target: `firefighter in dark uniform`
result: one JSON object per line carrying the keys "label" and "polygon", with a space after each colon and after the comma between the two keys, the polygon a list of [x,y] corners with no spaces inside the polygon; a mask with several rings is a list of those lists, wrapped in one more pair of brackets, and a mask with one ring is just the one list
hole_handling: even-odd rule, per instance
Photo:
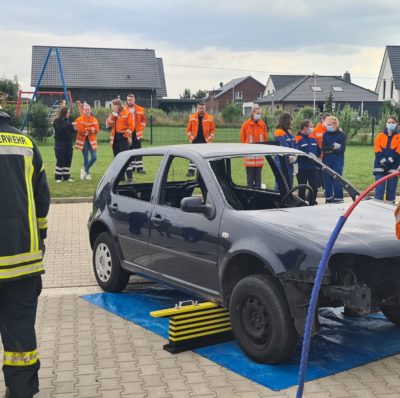
{"label": "firefighter in dark uniform", "polygon": [[9,116],[0,109],[0,182],[2,190],[0,204],[0,331],[4,349],[3,370],[6,388],[6,397],[20,398],[31,397],[39,391],[38,371],[40,367],[34,326],[35,322],[38,298],[42,287],[41,274],[44,273],[43,260],[44,245],[42,241],[46,238],[47,224],[47,217],[50,201],[50,196],[43,164],[39,151],[30,139],[19,131],[9,125]]}

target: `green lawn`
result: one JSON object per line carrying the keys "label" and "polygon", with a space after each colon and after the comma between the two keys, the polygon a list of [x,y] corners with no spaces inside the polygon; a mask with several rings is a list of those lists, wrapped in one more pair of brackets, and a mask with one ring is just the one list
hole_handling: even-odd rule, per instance
{"label": "green lawn", "polygon": [[[92,180],[80,180],[79,175],[83,160],[81,151],[77,150],[73,151],[72,173],[73,183],[67,182],[59,183],[55,183],[54,179],[55,159],[53,144],[50,139],[44,144],[38,145],[43,158],[51,191],[51,196],[55,198],[62,197],[92,197],[99,180],[108,166],[112,162],[113,157],[111,148],[107,141],[108,136],[105,132],[101,132],[99,138],[98,160],[91,169]],[[374,155],[372,146],[348,146],[346,152],[346,159],[344,175],[353,185],[359,189],[363,189],[373,181],[373,177],[372,172]],[[186,143],[186,138],[184,129],[173,127],[153,129],[153,138],[158,137],[152,141],[158,145],[162,145],[176,143]],[[216,142],[233,142],[234,134],[238,135],[238,129],[219,129],[219,140]],[[148,179],[152,173],[157,166],[156,161],[149,164],[145,164],[145,168],[149,175],[136,177],[139,181]],[[244,168],[239,162],[235,168],[238,170],[238,180],[245,180]],[[172,132],[174,132],[175,143],[171,141]],[[149,145],[148,141],[145,145]],[[178,140],[178,133],[180,137]]]}

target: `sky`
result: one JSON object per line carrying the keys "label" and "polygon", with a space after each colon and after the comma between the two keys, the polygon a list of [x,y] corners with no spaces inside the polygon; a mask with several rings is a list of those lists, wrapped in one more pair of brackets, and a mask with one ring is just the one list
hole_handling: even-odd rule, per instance
{"label": "sky", "polygon": [[16,74],[23,89],[30,89],[31,57],[32,45],[129,48],[150,48],[155,50],[157,56],[163,58],[167,88],[169,98],[177,98],[187,86],[193,93],[199,89],[211,89],[234,78],[251,75],[266,85],[269,74],[299,74],[342,75],[347,70],[351,73],[352,81],[374,91],[386,45],[400,45],[400,0],[332,0],[328,2],[317,0],[202,0],[120,0],[116,1],[92,0],[58,2],[45,0],[2,1],[0,7],[2,14],[0,32],[0,77],[13,78]]}

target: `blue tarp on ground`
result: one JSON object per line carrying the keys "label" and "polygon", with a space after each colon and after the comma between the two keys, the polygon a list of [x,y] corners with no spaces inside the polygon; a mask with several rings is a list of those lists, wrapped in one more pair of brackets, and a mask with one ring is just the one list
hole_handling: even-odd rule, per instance
{"label": "blue tarp on ground", "polygon": [[[356,319],[342,318],[341,309],[324,309],[320,311],[321,332],[312,339],[308,371],[306,381],[330,375],[362,365],[400,352],[400,329],[394,326],[380,314],[372,315]],[[102,293],[83,296],[85,300],[157,334],[168,340],[168,318],[154,318],[149,315],[150,311],[174,307],[179,301],[190,299],[189,296],[174,290],[154,286],[149,288],[138,289],[132,292],[124,293]],[[193,350],[199,354],[224,367],[273,390],[281,390],[297,384],[298,371],[301,349],[300,343],[296,352],[289,360],[282,364],[273,366],[254,363],[245,356],[236,343],[232,342],[225,343]]]}

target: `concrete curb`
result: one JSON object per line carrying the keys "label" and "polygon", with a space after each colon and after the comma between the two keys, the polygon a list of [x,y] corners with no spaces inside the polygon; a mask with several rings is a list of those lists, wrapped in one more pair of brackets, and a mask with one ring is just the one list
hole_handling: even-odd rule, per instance
{"label": "concrete curb", "polygon": [[91,203],[93,199],[92,197],[68,197],[64,198],[51,198],[51,203],[54,204],[76,203]]}

